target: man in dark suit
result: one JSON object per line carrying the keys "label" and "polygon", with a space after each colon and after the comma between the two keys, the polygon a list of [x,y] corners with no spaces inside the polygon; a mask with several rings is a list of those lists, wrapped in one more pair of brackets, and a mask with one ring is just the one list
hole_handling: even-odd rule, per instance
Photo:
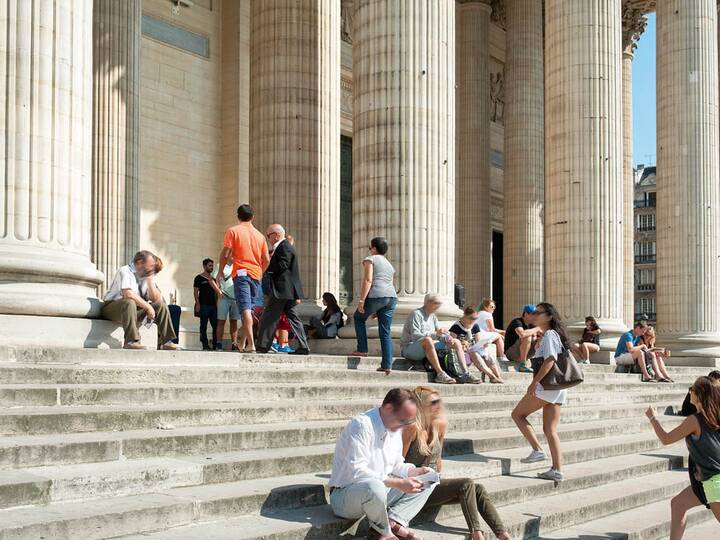
{"label": "man in dark suit", "polygon": [[257,351],[263,353],[269,350],[275,331],[276,326],[281,314],[285,313],[300,346],[291,354],[305,355],[309,353],[308,343],[303,326],[298,314],[297,307],[303,295],[297,256],[293,246],[285,239],[285,232],[282,226],[274,223],[267,228],[267,237],[270,244],[271,257],[263,279],[263,287],[268,289],[263,291],[267,296],[268,300],[259,323],[259,334]]}

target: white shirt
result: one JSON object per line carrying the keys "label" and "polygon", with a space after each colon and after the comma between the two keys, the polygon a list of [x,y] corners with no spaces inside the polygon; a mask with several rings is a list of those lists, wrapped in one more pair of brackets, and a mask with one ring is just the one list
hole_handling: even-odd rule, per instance
{"label": "white shirt", "polygon": [[493,319],[493,315],[489,312],[484,310],[478,311],[478,317],[476,321],[482,331],[490,331],[487,322]]}
{"label": "white shirt", "polygon": [[104,296],[103,300],[106,301],[122,299],[122,289],[129,289],[136,294],[140,295],[139,288],[139,280],[136,274],[136,270],[133,263],[123,266],[119,269]]}
{"label": "white shirt", "polygon": [[390,475],[406,478],[413,465],[405,463],[402,453],[403,447],[401,430],[393,432],[386,429],[382,421],[379,408],[374,408],[353,418],[347,425],[337,441],[333,461],[332,473],[329,483],[330,487],[345,487],[352,484],[372,479],[384,480]]}

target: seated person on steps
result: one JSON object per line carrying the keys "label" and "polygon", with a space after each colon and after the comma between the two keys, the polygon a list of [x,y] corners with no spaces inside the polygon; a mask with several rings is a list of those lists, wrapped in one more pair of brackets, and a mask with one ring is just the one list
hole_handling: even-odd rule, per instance
{"label": "seated person on steps", "polygon": [[425,295],[423,306],[410,312],[403,327],[400,344],[402,356],[409,360],[419,362],[426,357],[436,374],[435,383],[453,384],[457,381],[442,369],[439,359],[438,352],[445,352],[450,349],[454,349],[459,359],[459,367],[463,372],[459,378],[460,382],[477,384],[481,381],[468,372],[464,359],[463,343],[449,335],[448,329],[441,328],[435,312],[439,309],[442,303],[439,295],[431,293]]}
{"label": "seated person on steps", "polygon": [[179,346],[172,342],[177,337],[172,326],[168,308],[154,280],[157,265],[156,258],[151,252],[143,250],[136,253],[131,263],[119,269],[105,295],[102,313],[103,318],[120,323],[124,331],[124,349],[144,349],[140,342],[138,326],[145,318],[150,322],[156,322],[158,329],[158,347],[164,350],[180,350]]}

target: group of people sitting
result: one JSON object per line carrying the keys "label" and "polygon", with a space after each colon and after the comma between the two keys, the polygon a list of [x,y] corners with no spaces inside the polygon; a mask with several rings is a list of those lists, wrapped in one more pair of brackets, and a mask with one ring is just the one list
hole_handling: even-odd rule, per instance
{"label": "group of people sitting", "polygon": [[633,328],[621,336],[618,342],[615,353],[615,360],[618,366],[627,366],[636,367],[642,374],[642,381],[652,383],[658,382],[665,383],[675,382],[670,378],[666,368],[665,361],[672,353],[667,349],[655,347],[655,333],[653,328],[644,321],[639,321],[634,324]]}

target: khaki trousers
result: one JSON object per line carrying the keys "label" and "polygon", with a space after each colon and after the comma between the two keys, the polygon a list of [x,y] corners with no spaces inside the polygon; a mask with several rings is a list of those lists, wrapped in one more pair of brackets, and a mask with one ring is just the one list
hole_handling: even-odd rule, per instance
{"label": "khaki trousers", "polygon": [[[105,302],[102,309],[102,314],[103,318],[119,323],[123,326],[125,343],[137,341],[140,339],[138,328],[145,316],[145,311],[137,306],[137,304],[131,299],[124,298]],[[162,299],[160,302],[152,303],[151,304],[155,311],[156,317],[154,321],[157,325],[158,329],[158,344],[162,345],[177,337],[172,326],[169,311],[165,302]]]}

